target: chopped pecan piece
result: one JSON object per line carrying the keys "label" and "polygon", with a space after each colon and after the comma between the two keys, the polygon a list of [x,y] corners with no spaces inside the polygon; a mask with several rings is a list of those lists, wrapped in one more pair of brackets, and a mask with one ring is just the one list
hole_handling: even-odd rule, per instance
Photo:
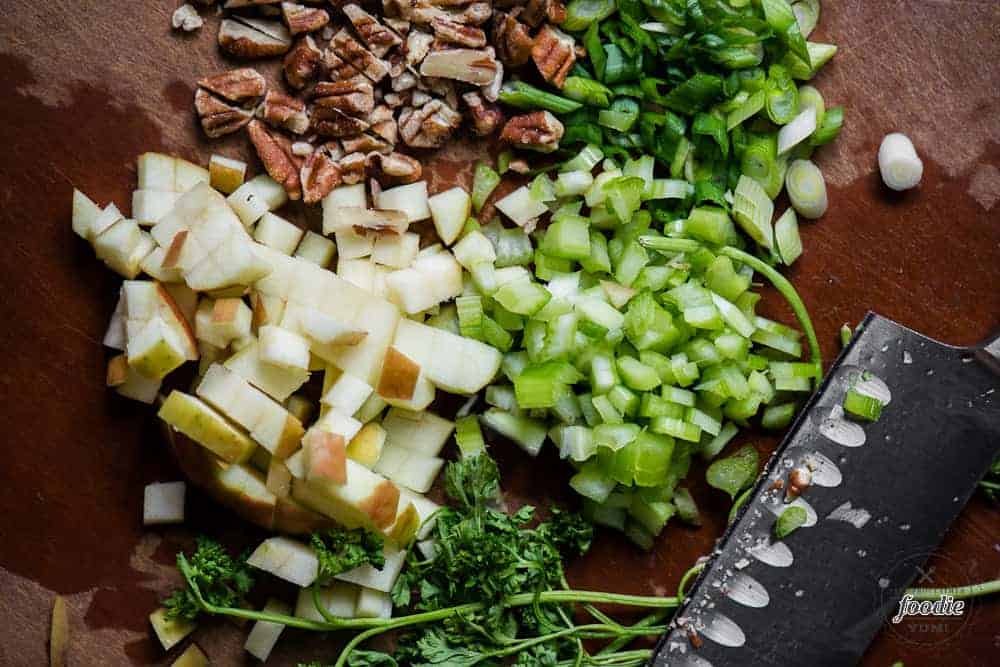
{"label": "chopped pecan piece", "polygon": [[434,39],[430,34],[416,30],[414,30],[408,36],[404,47],[407,64],[414,66],[420,63],[428,54],[433,43]]}
{"label": "chopped pecan piece", "polygon": [[312,111],[312,129],[319,134],[333,138],[353,137],[367,130],[370,126],[365,120],[347,115],[334,107],[317,107]]}
{"label": "chopped pecan piece", "polygon": [[266,90],[266,82],[263,76],[253,68],[238,68],[200,79],[198,85],[227,100],[238,103],[263,96]]}
{"label": "chopped pecan piece", "polygon": [[532,27],[537,27],[544,22],[555,24],[560,24],[566,20],[566,9],[560,0],[528,0],[523,10],[517,17]]}
{"label": "chopped pecan piece", "polygon": [[562,88],[566,78],[576,59],[573,38],[550,25],[546,24],[536,36],[534,45],[532,49],[532,57],[538,69],[545,80],[554,83],[557,87]]}
{"label": "chopped pecan piece", "polygon": [[471,115],[475,132],[478,136],[487,136],[493,134],[503,121],[504,116],[498,105],[485,102],[481,94],[474,91],[463,94],[463,98]]}
{"label": "chopped pecan piece", "polygon": [[302,193],[300,176],[296,157],[292,154],[290,141],[285,137],[268,129],[264,124],[254,119],[248,126],[248,132],[251,140],[268,174],[284,187],[289,198],[293,200],[299,199]]}
{"label": "chopped pecan piece", "polygon": [[369,154],[367,160],[369,176],[375,178],[383,185],[392,185],[412,183],[420,179],[422,175],[422,166],[420,162],[413,158],[397,152],[393,152],[387,155],[381,155],[377,153]]}
{"label": "chopped pecan piece", "polygon": [[401,93],[390,92],[385,95],[383,100],[390,109],[395,109],[412,102],[412,93],[416,91],[405,91]]}
{"label": "chopped pecan piece", "polygon": [[368,120],[371,124],[371,131],[386,141],[389,145],[395,145],[398,141],[398,127],[391,108],[385,105],[380,105],[374,109]]}
{"label": "chopped pecan piece", "polygon": [[270,57],[286,53],[292,45],[291,35],[285,26],[279,22],[245,17],[234,17],[222,19],[218,35],[218,43],[223,50],[237,57],[252,58]]}
{"label": "chopped pecan piece", "polygon": [[316,203],[323,199],[330,191],[340,183],[341,178],[339,166],[335,163],[328,152],[324,150],[316,150],[307,158],[300,171],[300,176],[304,202],[308,204]]}
{"label": "chopped pecan piece", "polygon": [[526,174],[530,171],[530,167],[527,162],[527,161],[522,158],[515,158],[510,161],[508,168],[512,172],[520,174]]}
{"label": "chopped pecan piece", "polygon": [[303,88],[316,77],[319,70],[322,54],[311,35],[305,35],[296,42],[294,47],[284,58],[284,69],[285,77],[290,86],[297,89]]}
{"label": "chopped pecan piece", "polygon": [[498,65],[495,57],[485,50],[471,49],[446,49],[430,53],[421,64],[420,72],[422,76],[447,78],[478,85],[486,85],[492,82]]}
{"label": "chopped pecan piece", "polygon": [[374,89],[368,79],[360,75],[349,79],[332,82],[319,82],[312,91],[313,104],[318,108],[329,107],[337,109],[349,115],[367,115],[374,109]]}
{"label": "chopped pecan piece", "polygon": [[341,142],[345,151],[349,153],[360,152],[367,154],[375,152],[378,153],[391,152],[392,146],[382,139],[373,135],[365,133],[355,137],[345,138]]}
{"label": "chopped pecan piece", "polygon": [[302,101],[275,90],[270,90],[266,95],[263,107],[263,118],[269,124],[287,129],[297,134],[303,134],[308,130],[310,122],[305,110],[305,105]]}
{"label": "chopped pecan piece", "polygon": [[558,148],[558,143],[564,132],[564,125],[548,111],[537,111],[532,113],[516,116],[510,119],[503,128],[500,139],[517,147],[543,152],[551,152]]}
{"label": "chopped pecan piece", "polygon": [[412,106],[417,107],[421,107],[434,99],[430,94],[423,90],[417,90],[413,92],[411,99]]}
{"label": "chopped pecan piece", "polygon": [[459,127],[462,118],[460,114],[440,100],[434,99],[418,109],[408,109],[401,112],[399,119],[399,131],[405,143],[410,146],[420,148],[436,148],[442,145],[455,129]]}
{"label": "chopped pecan piece", "polygon": [[379,82],[388,72],[388,67],[386,63],[375,56],[349,34],[346,30],[342,29],[333,38],[330,47],[341,59],[352,65],[375,83]]}
{"label": "chopped pecan piece", "polygon": [[479,26],[484,24],[491,18],[493,11],[492,6],[490,2],[474,2],[469,4],[460,12],[451,14],[450,18],[455,21],[469,25]]}
{"label": "chopped pecan piece", "polygon": [[396,50],[390,54],[387,60],[389,68],[389,78],[394,79],[402,75],[407,69],[406,57],[402,48]]}
{"label": "chopped pecan piece", "polygon": [[361,182],[365,178],[366,156],[362,153],[358,152],[356,153],[351,153],[341,158],[338,163],[342,182],[346,184],[355,184]]}
{"label": "chopped pecan piece", "polygon": [[193,6],[189,4],[183,4],[174,11],[171,18],[171,24],[174,29],[182,30],[185,32],[192,32],[198,30],[204,25],[204,21]]}
{"label": "chopped pecan piece", "polygon": [[418,87],[420,90],[427,91],[438,97],[443,99],[446,104],[453,109],[457,109],[459,105],[459,100],[455,82],[449,79],[434,77],[425,77],[419,80]]}
{"label": "chopped pecan piece", "polygon": [[313,153],[315,149],[311,143],[304,141],[293,142],[291,148],[292,154],[299,157],[307,157]]}
{"label": "chopped pecan piece", "polygon": [[409,32],[411,27],[411,23],[404,19],[385,17],[384,20],[387,26],[393,30],[402,37],[406,37]]}
{"label": "chopped pecan piece", "polygon": [[[504,79],[504,65],[498,59],[497,64],[497,69],[495,73],[494,78],[489,84],[479,87],[485,99],[491,102],[497,102]],[[487,47],[487,51],[495,57],[495,52],[493,47]]]}
{"label": "chopped pecan piece", "polygon": [[320,30],[330,22],[329,14],[323,9],[310,7],[291,2],[282,2],[281,6],[283,17],[292,35]]}
{"label": "chopped pecan piece", "polygon": [[321,61],[326,71],[328,78],[334,81],[349,79],[359,76],[363,76],[355,67],[338,56],[330,46],[323,53]]}
{"label": "chopped pecan piece", "polygon": [[249,123],[253,117],[251,112],[232,105],[211,94],[207,90],[200,88],[195,92],[195,109],[200,119],[200,123],[207,136],[215,138],[238,131]]}
{"label": "chopped pecan piece", "polygon": [[418,79],[416,75],[407,69],[397,77],[393,78],[391,82],[391,89],[396,92],[400,92],[413,89],[413,88],[417,87]]}
{"label": "chopped pecan piece", "polygon": [[437,17],[431,23],[437,39],[445,43],[450,43],[472,48],[484,47],[486,43],[486,36],[483,30],[474,26],[470,26],[442,17]]}
{"label": "chopped pecan piece", "polygon": [[518,21],[512,16],[503,12],[495,12],[493,20],[493,40],[499,60],[508,66],[517,67],[527,63],[530,58],[534,41],[530,35],[526,26]]}
{"label": "chopped pecan piece", "polygon": [[385,56],[388,51],[402,43],[402,39],[394,32],[384,26],[373,16],[356,4],[347,4],[342,9],[344,13],[351,22],[361,39],[374,56],[381,58]]}

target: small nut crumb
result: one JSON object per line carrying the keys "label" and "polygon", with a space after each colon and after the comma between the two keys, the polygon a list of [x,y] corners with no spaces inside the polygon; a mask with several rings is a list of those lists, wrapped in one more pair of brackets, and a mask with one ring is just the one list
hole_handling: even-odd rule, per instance
{"label": "small nut crumb", "polygon": [[801,495],[811,484],[812,478],[812,474],[807,468],[801,467],[796,467],[789,475],[789,485],[786,494],[786,498],[793,499]]}
{"label": "small nut crumb", "polygon": [[203,20],[192,5],[188,4],[183,4],[174,11],[171,18],[171,24],[174,29],[178,29],[187,32],[192,32],[201,28],[204,24]]}
{"label": "small nut crumb", "polygon": [[292,154],[301,157],[306,157],[310,155],[314,152],[314,147],[308,142],[301,141],[292,143]]}

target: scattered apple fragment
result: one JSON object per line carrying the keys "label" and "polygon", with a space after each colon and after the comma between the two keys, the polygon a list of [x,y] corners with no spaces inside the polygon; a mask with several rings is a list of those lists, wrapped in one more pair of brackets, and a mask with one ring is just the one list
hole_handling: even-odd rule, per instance
{"label": "scattered apple fragment", "polygon": [[143,521],[144,525],[153,525],[179,523],[184,522],[184,505],[186,486],[184,481],[157,483],[147,485],[144,490]]}

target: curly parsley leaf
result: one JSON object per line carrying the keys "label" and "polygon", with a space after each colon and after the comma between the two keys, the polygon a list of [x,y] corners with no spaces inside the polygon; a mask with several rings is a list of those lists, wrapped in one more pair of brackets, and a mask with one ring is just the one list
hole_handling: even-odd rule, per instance
{"label": "curly parsley leaf", "polygon": [[172,593],[164,602],[168,617],[194,620],[204,609],[194,592],[191,585],[196,586],[205,602],[218,607],[237,607],[253,586],[253,578],[245,557],[233,558],[220,543],[205,537],[197,537],[195,552],[188,557],[178,554],[178,567],[185,576],[187,586]]}
{"label": "curly parsley leaf", "polygon": [[445,471],[445,490],[448,496],[459,504],[461,510],[470,510],[481,507],[497,498],[499,493],[499,471],[495,461],[487,455],[481,454],[475,456],[465,457],[448,465]]}
{"label": "curly parsley leaf", "polygon": [[337,575],[368,563],[380,571],[384,565],[384,542],[381,536],[365,529],[357,529],[351,530],[335,528],[315,533],[311,536],[310,544],[319,562],[318,574],[316,582],[320,585],[326,585]]}

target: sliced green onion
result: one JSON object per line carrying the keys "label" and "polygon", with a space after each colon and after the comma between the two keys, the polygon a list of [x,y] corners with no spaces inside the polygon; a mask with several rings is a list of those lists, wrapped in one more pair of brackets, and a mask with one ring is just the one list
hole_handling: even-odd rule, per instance
{"label": "sliced green onion", "polygon": [[795,160],[789,167],[785,181],[786,188],[792,205],[798,214],[810,219],[820,218],[826,211],[828,204],[826,185],[822,173],[814,163],[808,160]]}
{"label": "sliced green onion", "polygon": [[632,128],[639,116],[639,106],[637,102],[630,98],[617,98],[611,105],[610,109],[602,109],[598,114],[598,122],[601,126],[622,132],[627,132]]}
{"label": "sliced green onion", "polygon": [[846,323],[841,326],[839,333],[842,347],[847,347],[853,337],[853,331],[851,327]]}
{"label": "sliced green onion", "polygon": [[612,92],[608,87],[595,80],[577,76],[568,76],[565,81],[561,90],[564,96],[581,103],[603,109],[608,107],[610,103]]}
{"label": "sliced green onion", "polygon": [[482,331],[481,340],[502,352],[508,352],[513,344],[513,336],[496,321],[488,316],[484,315],[482,323]]}
{"label": "sliced green onion", "polygon": [[806,44],[810,59],[809,64],[792,52],[787,53],[782,61],[783,65],[794,79],[801,80],[811,80],[818,72],[836,53],[837,47],[831,44],[808,42]]}
{"label": "sliced green onion", "polygon": [[823,120],[812,136],[810,140],[811,145],[818,147],[832,142],[840,133],[843,123],[843,118],[844,112],[843,107],[835,107],[826,110],[823,116]]}
{"label": "sliced green onion", "polygon": [[817,128],[816,107],[808,107],[803,110],[790,122],[779,130],[777,151],[779,155],[787,153],[810,137]]}
{"label": "sliced green onion", "polygon": [[798,94],[797,89],[787,69],[781,65],[772,65],[769,69],[768,81],[767,81],[765,106],[769,117],[775,124],[782,125],[790,122],[798,113]]}
{"label": "sliced green onion", "polygon": [[474,208],[476,212],[480,211],[492,192],[499,184],[501,179],[498,173],[485,163],[479,162],[476,166],[474,174],[472,193],[471,197]]}
{"label": "sliced green onion", "polygon": [[566,7],[566,18],[560,26],[562,30],[575,31],[584,30],[593,24],[595,25],[611,15],[616,9],[615,0],[572,0]]}
{"label": "sliced green onion", "polygon": [[499,95],[499,100],[513,107],[528,110],[543,109],[559,114],[565,114],[581,108],[581,103],[543,90],[521,81],[507,81],[501,88]]}
{"label": "sliced green onion", "polygon": [[758,243],[766,248],[773,248],[773,230],[772,225],[773,203],[759,183],[751,177],[741,176],[734,193],[733,214],[737,222],[746,233]]}
{"label": "sliced green onion", "polygon": [[729,131],[755,115],[764,109],[766,97],[764,90],[760,90],[750,95],[745,102],[728,114],[726,124]]}
{"label": "sliced green onion", "polygon": [[820,4],[819,0],[797,0],[791,7],[799,27],[800,32],[804,38],[808,38],[819,22],[820,12]]}
{"label": "sliced green onion", "polygon": [[513,159],[513,152],[509,150],[504,150],[497,156],[497,170],[501,176],[506,173],[509,169],[510,164]]}
{"label": "sliced green onion", "polygon": [[774,226],[775,242],[779,257],[784,264],[791,265],[802,253],[803,248],[800,236],[796,214],[794,209],[790,207],[779,217]]}
{"label": "sliced green onion", "polygon": [[677,510],[678,517],[686,523],[696,526],[701,526],[701,521],[700,514],[696,504],[690,492],[687,488],[681,487],[675,490],[673,498],[673,503]]}
{"label": "sliced green onion", "polygon": [[799,87],[799,98],[800,110],[811,108],[815,109],[817,128],[822,127],[825,115],[825,101],[821,93],[814,87],[809,85]]}

